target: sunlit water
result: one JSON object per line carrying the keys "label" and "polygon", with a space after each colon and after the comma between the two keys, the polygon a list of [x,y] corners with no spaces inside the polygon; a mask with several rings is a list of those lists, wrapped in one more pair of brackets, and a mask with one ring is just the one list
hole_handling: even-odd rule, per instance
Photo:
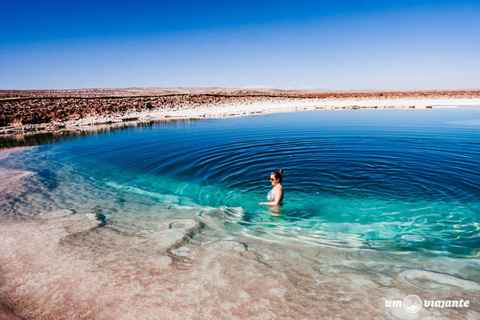
{"label": "sunlit water", "polygon": [[[193,215],[220,221],[226,233],[280,242],[289,241],[400,252],[420,251],[426,254],[478,258],[480,207],[480,109],[467,107],[455,109],[412,110],[387,110],[315,111],[235,118],[163,123],[53,141],[13,155],[0,163],[4,167],[28,170],[36,173],[27,193],[23,194],[6,214],[33,215],[49,210],[64,209],[102,213],[111,221],[140,232],[149,231],[162,216]],[[269,180],[270,171],[284,169],[285,203],[278,209],[260,205],[271,187]],[[4,146],[12,143],[3,139]]]}

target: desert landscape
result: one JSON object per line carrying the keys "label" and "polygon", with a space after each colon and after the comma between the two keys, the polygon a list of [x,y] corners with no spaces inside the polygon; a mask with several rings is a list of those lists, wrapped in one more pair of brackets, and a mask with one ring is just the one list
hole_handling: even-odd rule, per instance
{"label": "desert landscape", "polygon": [[13,135],[27,133],[78,131],[92,130],[91,125],[109,125],[130,122],[146,122],[158,120],[218,118],[256,114],[308,110],[327,110],[373,108],[431,108],[435,105],[477,105],[480,100],[480,90],[442,90],[420,91],[341,91],[337,92],[290,90],[263,90],[224,88],[126,88],[120,89],[27,90],[0,90],[0,135]]}

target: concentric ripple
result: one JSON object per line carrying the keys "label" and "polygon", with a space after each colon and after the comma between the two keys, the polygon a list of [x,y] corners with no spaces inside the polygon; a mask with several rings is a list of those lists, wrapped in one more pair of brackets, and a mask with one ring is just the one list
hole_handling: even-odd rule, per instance
{"label": "concentric ripple", "polygon": [[[39,172],[47,183],[70,180],[64,187],[72,189],[78,183],[88,183],[91,188],[90,202],[103,193],[98,190],[111,190],[117,199],[111,202],[110,212],[120,212],[121,199],[126,194],[144,207],[147,197],[165,205],[170,210],[193,210],[206,219],[219,219],[232,233],[278,241],[292,241],[393,251],[419,251],[432,254],[478,257],[480,221],[479,217],[480,203],[480,121],[480,109],[466,107],[454,109],[414,110],[367,110],[328,112],[316,111],[226,119],[162,123],[58,141],[24,153],[21,161],[4,162],[7,166]],[[270,171],[285,169],[285,203],[277,209],[259,205],[271,187],[268,180]],[[45,194],[58,206],[69,196],[69,205],[75,202],[75,193],[62,190],[63,198],[54,186],[44,193],[42,204],[48,203]],[[32,207],[32,203],[20,201],[15,208],[18,213]]]}

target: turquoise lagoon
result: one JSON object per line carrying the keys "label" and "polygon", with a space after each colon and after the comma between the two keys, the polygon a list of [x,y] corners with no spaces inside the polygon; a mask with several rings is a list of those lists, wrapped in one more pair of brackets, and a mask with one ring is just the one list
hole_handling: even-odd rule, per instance
{"label": "turquoise lagoon", "polygon": [[[47,211],[62,209],[103,214],[108,224],[135,233],[149,232],[165,217],[190,216],[218,222],[225,237],[251,237],[266,241],[303,243],[401,253],[478,259],[480,243],[480,108],[464,107],[426,110],[367,110],[311,111],[222,119],[164,122],[75,136],[31,136],[22,142],[35,145],[0,161],[1,167],[35,172],[28,184],[28,189],[3,210],[3,216],[35,216]],[[285,202],[276,209],[260,205],[271,187],[269,180],[270,171],[284,169]],[[17,142],[3,138],[1,146],[11,146]]]}

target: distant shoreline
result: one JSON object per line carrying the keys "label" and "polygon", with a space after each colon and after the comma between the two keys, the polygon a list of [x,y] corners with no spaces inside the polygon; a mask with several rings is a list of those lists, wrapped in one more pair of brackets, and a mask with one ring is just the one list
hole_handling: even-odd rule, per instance
{"label": "distant shoreline", "polygon": [[116,126],[123,123],[142,123],[165,120],[218,118],[309,110],[375,109],[388,108],[415,109],[432,108],[436,106],[456,106],[469,105],[480,106],[480,90],[422,91],[343,91],[339,92],[309,91],[253,90],[218,88],[125,88],[121,89],[24,90],[0,90],[0,136],[9,136],[53,132],[58,133],[78,131],[88,131],[99,125]]}

